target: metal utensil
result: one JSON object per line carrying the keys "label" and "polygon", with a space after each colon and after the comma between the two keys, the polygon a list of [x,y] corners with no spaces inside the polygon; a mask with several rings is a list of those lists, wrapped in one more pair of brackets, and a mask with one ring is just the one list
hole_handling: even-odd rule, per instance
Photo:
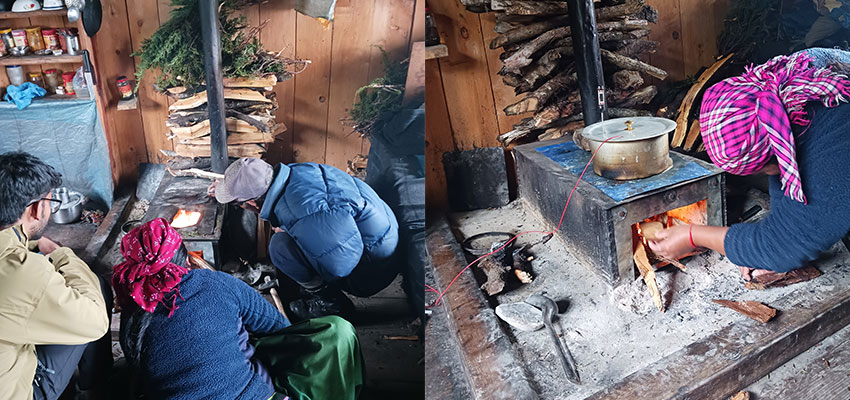
{"label": "metal utensil", "polygon": [[58,224],[66,224],[78,221],[81,217],[85,202],[85,198],[81,193],[69,190],[62,186],[61,188],[53,189],[53,198],[62,201],[60,208],[57,212],[51,215],[51,221]]}
{"label": "metal utensil", "polygon": [[94,86],[96,83],[94,79],[93,72],[88,50],[82,50],[83,58],[83,70],[86,83],[90,95],[90,99],[94,100],[95,96],[95,90]]}
{"label": "metal utensil", "polygon": [[69,7],[67,13],[67,17],[69,21],[70,22],[74,22],[78,21],[81,15],[79,8],[75,7]]}
{"label": "metal utensil", "polygon": [[580,378],[573,358],[566,346],[561,341],[554,329],[552,322],[554,315],[557,310],[557,303],[552,299],[544,295],[534,294],[524,301],[542,310],[544,324],[548,330],[559,352],[559,358],[568,380],[576,384],[581,384]]}

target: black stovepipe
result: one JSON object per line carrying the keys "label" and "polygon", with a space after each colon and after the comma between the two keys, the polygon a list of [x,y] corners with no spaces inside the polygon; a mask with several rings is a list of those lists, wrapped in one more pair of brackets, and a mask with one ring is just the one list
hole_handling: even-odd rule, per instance
{"label": "black stovepipe", "polygon": [[569,12],[580,96],[585,126],[588,126],[601,120],[606,106],[604,98],[604,81],[594,9],[593,0],[567,0]]}
{"label": "black stovepipe", "polygon": [[219,17],[217,0],[199,0],[200,16],[203,44],[203,55],[205,68],[206,88],[210,126],[211,154],[211,172],[223,173],[229,164],[227,149],[227,138],[221,66],[221,45],[218,24]]}

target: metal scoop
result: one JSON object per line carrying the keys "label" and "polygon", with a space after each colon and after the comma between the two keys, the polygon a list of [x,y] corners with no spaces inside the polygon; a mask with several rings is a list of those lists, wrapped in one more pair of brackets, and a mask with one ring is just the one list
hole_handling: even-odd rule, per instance
{"label": "metal scoop", "polygon": [[578,374],[574,359],[565,345],[561,341],[556,333],[552,324],[553,317],[557,310],[557,303],[552,299],[544,295],[534,294],[524,301],[542,310],[544,324],[550,333],[550,335],[556,346],[559,352],[560,360],[568,380],[576,384],[581,384],[580,378]]}

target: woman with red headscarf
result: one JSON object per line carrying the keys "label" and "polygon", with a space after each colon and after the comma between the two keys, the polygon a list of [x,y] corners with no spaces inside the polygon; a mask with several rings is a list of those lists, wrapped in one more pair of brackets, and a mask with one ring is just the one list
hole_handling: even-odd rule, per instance
{"label": "woman with red headscarf", "polygon": [[[150,399],[355,399],[362,383],[362,363],[357,339],[351,324],[336,316],[322,317],[293,325],[256,291],[243,282],[223,272],[203,268],[204,261],[190,258],[179,234],[166,220],[160,218],[133,229],[121,240],[121,251],[127,261],[115,266],[112,280],[118,303],[122,308],[120,334],[120,342],[128,363],[139,371],[140,390]],[[260,337],[252,346],[248,336]]]}
{"label": "woman with red headscarf", "polygon": [[[759,66],[748,68],[743,75],[726,79],[705,91],[700,112],[700,130],[709,156],[716,165],[730,173],[738,175],[763,174],[770,175],[770,213],[762,221],[721,227],[691,225],[674,227],[659,233],[658,240],[648,243],[655,253],[675,259],[699,247],[709,248],[724,254],[736,265],[779,272],[785,272],[804,266],[840,240],[850,229],[850,123],[850,106],[844,104],[850,99],[850,80],[835,70],[846,70],[850,62],[850,53],[840,50],[813,48],[785,56],[778,56]],[[749,280],[751,270],[743,268],[744,277]],[[756,271],[755,276],[766,272]]]}

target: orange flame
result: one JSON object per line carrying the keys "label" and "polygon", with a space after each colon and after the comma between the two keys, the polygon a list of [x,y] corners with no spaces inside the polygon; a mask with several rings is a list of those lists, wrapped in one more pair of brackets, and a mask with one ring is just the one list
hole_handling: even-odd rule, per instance
{"label": "orange flame", "polygon": [[199,221],[201,216],[200,212],[182,210],[181,208],[172,220],[171,224],[175,229],[184,228],[196,225]]}

